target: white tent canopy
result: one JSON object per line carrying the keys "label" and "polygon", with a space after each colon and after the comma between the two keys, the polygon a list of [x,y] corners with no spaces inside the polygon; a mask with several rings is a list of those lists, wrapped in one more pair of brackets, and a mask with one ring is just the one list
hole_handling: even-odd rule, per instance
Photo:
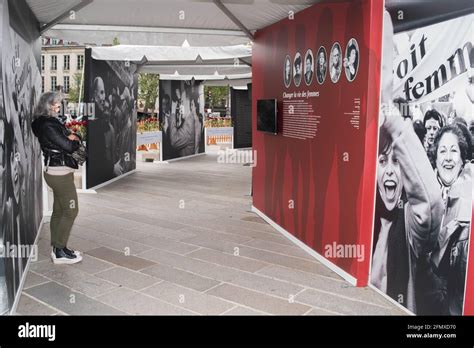
{"label": "white tent canopy", "polygon": [[248,66],[242,65],[235,67],[227,67],[207,65],[205,66],[196,64],[196,65],[181,66],[171,65],[162,66],[150,65],[143,65],[139,70],[139,72],[146,73],[150,73],[164,75],[168,75],[175,74],[177,71],[179,75],[213,75],[217,74],[227,76],[231,75],[250,74],[252,69]]}
{"label": "white tent canopy", "polygon": [[215,75],[217,74],[209,75],[189,75],[169,74],[160,75],[160,78],[166,80],[190,80],[194,78],[196,80],[212,80],[219,81],[230,80],[251,79],[251,74],[238,74],[226,76],[224,75]]}
{"label": "white tent canopy", "polygon": [[169,75],[160,75],[160,79],[167,80],[189,80],[194,79],[199,81],[203,81],[205,85],[212,86],[220,86],[245,87],[252,82],[250,73],[246,74],[224,75],[179,75],[175,74]]}
{"label": "white tent canopy", "polygon": [[252,40],[254,31],[265,27],[302,10],[322,0],[26,0],[40,23],[44,35],[85,44],[111,44],[116,37],[121,44],[142,45],[180,46],[186,40],[193,46],[217,46],[243,44]]}
{"label": "white tent canopy", "polygon": [[223,46],[213,47],[167,46],[148,46],[126,45],[120,45],[108,47],[92,47],[92,58],[99,60],[126,60],[138,62],[145,60],[149,63],[155,64],[164,63],[193,63],[200,60],[203,62],[211,62],[217,64],[223,63],[224,64],[231,62],[236,59],[249,59],[252,53],[250,45]]}
{"label": "white tent canopy", "polygon": [[251,79],[251,45],[245,45],[210,47],[190,47],[186,45],[182,47],[170,46],[143,46],[119,45],[108,47],[91,47],[91,55],[93,59],[102,60],[117,60],[134,62],[140,64],[139,72],[160,74],[162,79],[183,80],[189,80],[193,78],[197,80],[213,80],[226,81],[230,84],[239,82],[233,80]]}

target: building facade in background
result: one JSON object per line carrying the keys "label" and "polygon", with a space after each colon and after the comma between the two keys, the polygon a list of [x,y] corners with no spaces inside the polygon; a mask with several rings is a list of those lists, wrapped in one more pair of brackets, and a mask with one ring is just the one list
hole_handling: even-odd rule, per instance
{"label": "building facade in background", "polygon": [[84,65],[84,53],[85,47],[71,42],[50,38],[42,38],[41,72],[42,80],[42,92],[54,91],[59,89],[66,94],[67,99],[70,89],[74,87],[76,82],[75,78],[76,74],[82,74]]}

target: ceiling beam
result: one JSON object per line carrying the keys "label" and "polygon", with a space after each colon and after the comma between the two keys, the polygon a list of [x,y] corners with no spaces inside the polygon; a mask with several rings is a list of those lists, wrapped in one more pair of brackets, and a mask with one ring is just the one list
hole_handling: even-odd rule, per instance
{"label": "ceiling beam", "polygon": [[242,58],[238,58],[239,61],[246,65],[250,67],[252,67],[252,64],[251,63],[246,61]]}
{"label": "ceiling beam", "polygon": [[93,0],[81,0],[80,4],[75,5],[70,8],[66,10],[60,15],[55,18],[48,23],[47,23],[40,27],[40,33],[42,34],[55,25],[61,21],[69,16],[70,16],[71,12],[76,12],[82,9],[93,2]]}
{"label": "ceiling beam", "polygon": [[253,41],[254,40],[254,36],[242,23],[221,1],[222,0],[213,0],[213,2],[230,20],[245,33],[248,38]]}
{"label": "ceiling beam", "polygon": [[96,32],[100,31],[119,32],[130,32],[153,33],[191,34],[208,35],[239,36],[244,37],[247,36],[239,30],[210,29],[190,28],[157,27],[133,26],[100,25],[82,24],[57,24],[50,30],[64,30],[87,31],[92,31]]}
{"label": "ceiling beam", "polygon": [[157,63],[159,62],[147,62],[146,66],[152,66],[162,68],[172,68],[176,67],[183,68],[225,68],[242,69],[247,69],[250,67],[246,65],[236,65],[238,66],[231,64],[221,64],[217,63],[213,64],[191,64],[188,62],[185,63],[177,62]]}

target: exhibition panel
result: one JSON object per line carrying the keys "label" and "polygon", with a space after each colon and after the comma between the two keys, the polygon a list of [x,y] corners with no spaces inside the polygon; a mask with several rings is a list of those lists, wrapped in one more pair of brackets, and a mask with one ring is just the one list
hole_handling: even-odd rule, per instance
{"label": "exhibition panel", "polygon": [[191,81],[182,81],[160,80],[159,85],[159,108],[160,112],[159,116],[161,128],[163,131],[163,160],[175,159],[202,153],[204,152],[204,86],[201,81],[189,80]]}
{"label": "exhibition panel", "polygon": [[231,110],[234,132],[234,148],[244,148],[252,146],[252,122],[251,95],[251,84],[249,84],[250,88],[241,89],[233,88],[231,90]]}
{"label": "exhibition panel", "polygon": [[[373,245],[370,283],[412,312],[423,315],[463,315],[472,211],[472,137],[468,127],[472,119],[473,95],[471,91],[474,61],[472,38],[474,15],[469,14],[440,22],[433,18],[428,26],[413,27],[407,31],[394,32],[391,18],[387,14],[384,26],[382,72],[380,126],[377,166],[377,182]],[[415,23],[424,24],[426,13],[419,13],[420,19],[410,17]],[[444,13],[448,14],[454,10],[444,5]]]}
{"label": "exhibition panel", "polygon": [[136,138],[137,118],[136,101],[138,90],[138,80],[137,65],[126,61],[95,60],[91,56],[89,48],[86,52],[85,65],[85,87],[84,96],[86,101],[94,106],[94,115],[88,115],[87,145],[88,157],[86,168],[87,188],[91,188],[132,171],[136,168]]}
{"label": "exhibition panel", "polygon": [[[125,314],[174,311],[180,314],[209,313],[206,300],[220,313],[295,314],[383,313],[446,316],[474,315],[474,246],[470,242],[474,215],[472,175],[474,159],[474,4],[468,0],[247,0],[135,0],[0,0],[0,314],[15,314],[31,261],[39,261],[33,281],[50,290],[22,295],[59,314],[71,314],[61,310],[73,304],[73,313],[103,313],[107,300],[114,314],[127,301]],[[82,138],[87,150],[81,194],[88,194],[76,228],[86,239],[76,236],[74,242],[85,248],[84,266],[63,267],[49,264],[59,249],[72,259],[79,256],[64,243],[52,249],[49,235],[38,242],[40,229],[50,232],[48,190],[43,181],[43,169],[50,168],[32,131],[32,121],[37,116],[56,116],[64,126],[63,138]],[[53,53],[46,65],[40,35],[56,49],[80,46],[81,53]],[[202,195],[187,183],[198,170],[208,192]],[[64,158],[72,152],[64,153],[56,175],[74,175]],[[37,109],[38,99],[49,88],[54,100]],[[131,194],[137,205],[115,203],[116,197],[121,194]],[[69,114],[58,101],[69,101],[80,111]],[[139,74],[153,74],[153,84],[139,83]],[[142,163],[137,171],[137,151],[144,162],[170,161],[165,165]],[[67,303],[72,291],[88,303]],[[97,189],[134,172],[131,176],[102,191]],[[205,92],[205,86],[226,86],[218,92]],[[187,287],[189,304],[181,301],[181,289]],[[184,211],[184,198],[192,200],[189,210]],[[72,180],[67,192],[77,194]],[[61,204],[54,191],[56,212]],[[70,208],[78,213],[75,197]],[[175,167],[172,161],[189,158]],[[42,146],[51,159],[52,149]]]}
{"label": "exhibition panel", "polygon": [[[375,151],[377,135],[377,109],[379,93],[380,49],[383,6],[380,1],[344,1],[319,4],[256,33],[253,51],[253,147],[258,153],[258,162],[253,171],[254,207],[336,266],[336,271],[355,284],[363,285],[367,283],[372,224],[375,174]],[[258,113],[258,102],[271,99],[277,99],[276,132],[264,133],[258,130],[260,120],[264,128],[266,123]]]}
{"label": "exhibition panel", "polygon": [[[424,315],[453,315],[472,314],[472,287],[474,268],[468,266],[472,211],[472,107],[474,100],[472,90],[474,60],[472,45],[473,15],[460,2],[453,6],[440,2],[429,8],[421,1],[395,3],[387,1],[386,13],[381,1],[330,1],[319,4],[256,33],[253,54],[253,138],[259,161],[253,171],[254,210],[273,222],[277,228],[294,236],[315,251],[314,256],[345,278],[360,286],[369,285],[412,313]],[[414,9],[403,24],[403,10]]]}
{"label": "exhibition panel", "polygon": [[36,20],[24,1],[13,1],[1,0],[0,5],[1,52],[0,117],[0,287],[0,313],[8,312],[13,306],[21,285],[29,257],[36,257],[34,245],[36,236],[42,222],[42,159],[40,147],[33,134],[31,126],[35,106],[41,91],[41,82],[39,57],[40,53],[40,38]]}

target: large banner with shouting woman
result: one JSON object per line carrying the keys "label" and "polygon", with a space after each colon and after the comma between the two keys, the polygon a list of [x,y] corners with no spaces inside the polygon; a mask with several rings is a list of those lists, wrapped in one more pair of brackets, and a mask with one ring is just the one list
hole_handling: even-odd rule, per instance
{"label": "large banner with shouting woman", "polygon": [[474,98],[473,89],[474,64],[473,41],[473,27],[474,15],[470,14],[445,21],[394,34],[391,18],[386,14],[384,24],[381,107],[379,123],[380,127],[378,148],[376,204],[370,281],[372,285],[412,312],[421,315],[462,315],[464,310],[472,211],[473,109]]}

